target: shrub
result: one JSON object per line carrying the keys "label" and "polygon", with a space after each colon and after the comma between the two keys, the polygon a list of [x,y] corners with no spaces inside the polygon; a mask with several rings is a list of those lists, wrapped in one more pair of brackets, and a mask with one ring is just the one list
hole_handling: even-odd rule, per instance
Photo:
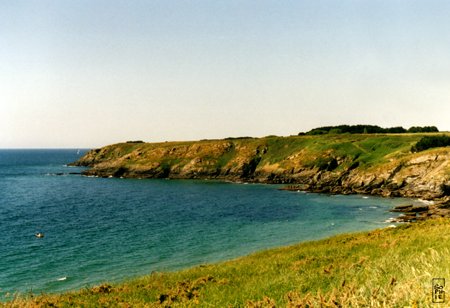
{"label": "shrub", "polygon": [[297,135],[304,135],[302,134],[312,135],[335,134],[347,133],[354,134],[371,134],[394,133],[407,133],[405,132],[414,133],[418,133],[439,132],[436,126],[426,126],[422,127],[416,126],[412,127],[407,130],[400,126],[387,128],[383,128],[379,126],[373,125],[339,125],[337,126],[326,126],[313,129],[305,133],[300,133]]}
{"label": "shrub", "polygon": [[426,136],[419,140],[411,149],[412,152],[418,152],[426,150],[431,148],[442,147],[450,146],[450,137],[445,135],[441,135],[443,136]]}
{"label": "shrub", "polygon": [[387,128],[386,131],[388,133],[405,133],[408,131],[402,127],[393,127],[391,128]]}
{"label": "shrub", "polygon": [[386,133],[402,133],[407,131],[402,127],[398,127],[390,128],[386,129],[378,126],[372,125],[340,125],[338,126],[329,126],[321,127],[313,129],[306,133],[308,135],[334,134],[346,133],[355,134],[365,134]]}
{"label": "shrub", "polygon": [[422,127],[418,126],[414,126],[408,129],[409,134],[410,133],[420,133],[435,132],[439,132],[438,128],[435,126],[426,126]]}
{"label": "shrub", "polygon": [[254,137],[246,136],[242,136],[244,137],[228,137],[223,140],[235,140],[250,139],[254,139]]}

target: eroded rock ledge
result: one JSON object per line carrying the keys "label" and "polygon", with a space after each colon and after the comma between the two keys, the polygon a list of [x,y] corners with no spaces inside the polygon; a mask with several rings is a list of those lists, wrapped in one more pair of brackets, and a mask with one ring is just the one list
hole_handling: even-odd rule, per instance
{"label": "eroded rock ledge", "polygon": [[391,212],[398,212],[403,213],[392,221],[394,222],[414,222],[428,219],[433,218],[446,218],[450,217],[450,197],[445,197],[433,202],[427,202],[430,204],[408,205],[402,205],[398,206],[391,210]]}

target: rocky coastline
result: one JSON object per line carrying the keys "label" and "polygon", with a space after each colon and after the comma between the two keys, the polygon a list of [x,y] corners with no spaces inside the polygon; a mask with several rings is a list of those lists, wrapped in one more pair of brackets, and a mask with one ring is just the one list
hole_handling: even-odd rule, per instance
{"label": "rocky coastline", "polygon": [[[390,212],[401,213],[398,217],[392,219],[390,222],[413,222],[422,221],[427,219],[438,218],[450,218],[450,199],[449,195],[444,197],[436,198],[432,200],[425,200],[419,199],[419,204],[409,204],[401,205],[397,206],[390,210]],[[279,188],[279,190],[292,191],[305,191],[323,193],[323,191],[319,190],[313,190],[307,189],[307,187],[303,185],[289,185]],[[348,194],[346,190],[344,193],[339,194]],[[376,193],[371,195],[377,195]]]}
{"label": "rocky coastline", "polygon": [[[236,182],[279,184],[285,184],[284,190],[298,190],[321,193],[338,194],[361,194],[388,197],[404,197],[433,201],[427,208],[414,206],[393,210],[403,213],[401,221],[415,221],[429,218],[450,216],[450,148],[439,148],[412,154],[402,143],[410,140],[397,139],[398,146],[374,159],[379,147],[383,146],[387,142],[394,142],[390,136],[375,137],[369,136],[349,137],[345,136],[338,139],[327,139],[319,137],[304,139],[297,137],[252,138],[241,140],[220,140],[178,143],[123,143],[92,150],[72,165],[89,167],[82,174],[87,176],[129,178],[205,179],[212,179]],[[369,141],[373,144],[368,150],[366,145]],[[341,151],[338,147],[345,147],[345,151]]]}
{"label": "rocky coastline", "polygon": [[418,205],[404,205],[398,206],[391,210],[391,212],[398,212],[402,213],[401,215],[391,221],[396,222],[413,222],[422,221],[427,219],[442,218],[450,218],[450,197],[446,197],[439,200],[433,201],[428,204]]}

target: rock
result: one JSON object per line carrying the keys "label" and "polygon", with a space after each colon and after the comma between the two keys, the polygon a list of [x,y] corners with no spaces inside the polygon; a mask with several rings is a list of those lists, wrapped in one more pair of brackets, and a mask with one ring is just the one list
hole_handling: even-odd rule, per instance
{"label": "rock", "polygon": [[411,208],[412,210],[413,205],[407,204],[409,205],[401,205],[397,206],[390,210],[390,212],[410,212]]}
{"label": "rock", "polygon": [[393,221],[398,222],[412,222],[417,220],[417,217],[414,215],[402,215],[398,217]]}
{"label": "rock", "polygon": [[428,205],[417,205],[413,206],[410,210],[412,212],[421,212],[428,211],[429,207]]}

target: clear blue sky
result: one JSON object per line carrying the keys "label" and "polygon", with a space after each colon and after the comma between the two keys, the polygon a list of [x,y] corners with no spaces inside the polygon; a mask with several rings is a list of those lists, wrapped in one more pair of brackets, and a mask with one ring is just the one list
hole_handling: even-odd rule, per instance
{"label": "clear blue sky", "polygon": [[450,130],[450,1],[385,0],[285,1],[206,0],[202,1],[76,0],[5,0],[0,3],[0,147],[97,147],[121,141],[140,139],[147,141],[186,140],[240,136],[290,135],[319,126],[341,124],[376,124],[382,126],[436,125],[442,130]]}

